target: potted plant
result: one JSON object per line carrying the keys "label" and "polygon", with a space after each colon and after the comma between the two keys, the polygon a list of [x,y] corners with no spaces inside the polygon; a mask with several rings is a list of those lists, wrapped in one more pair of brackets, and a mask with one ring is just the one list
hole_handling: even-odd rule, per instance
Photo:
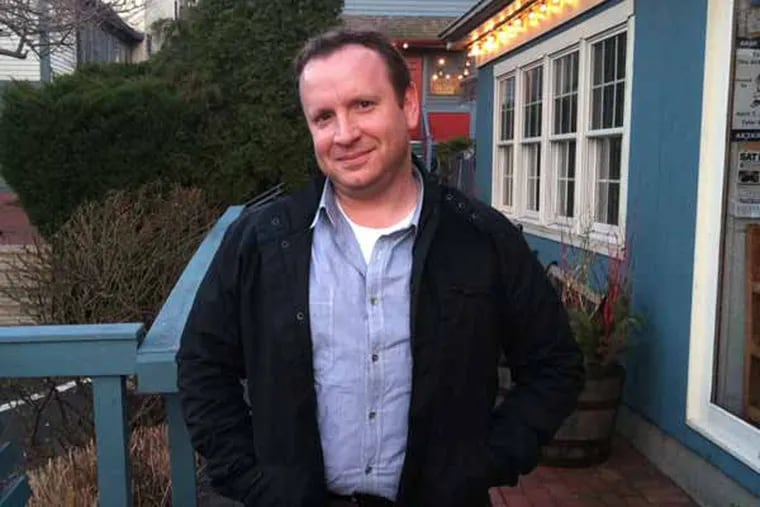
{"label": "potted plant", "polygon": [[563,248],[562,263],[549,265],[548,274],[554,283],[568,312],[571,328],[584,356],[586,375],[585,387],[580,396],[577,409],[563,424],[551,442],[542,449],[542,463],[555,466],[588,466],[605,461],[609,456],[617,411],[621,397],[625,372],[620,360],[630,344],[634,330],[640,326],[640,319],[631,306],[632,288],[629,273],[629,254],[624,248],[617,248],[608,256],[601,258],[585,245],[587,248]]}

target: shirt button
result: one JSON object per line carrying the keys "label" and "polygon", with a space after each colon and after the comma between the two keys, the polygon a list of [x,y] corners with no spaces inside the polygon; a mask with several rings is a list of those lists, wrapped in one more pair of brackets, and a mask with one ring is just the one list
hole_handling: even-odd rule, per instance
{"label": "shirt button", "polygon": [[376,306],[378,304],[379,300],[379,298],[375,297],[371,297],[370,300],[370,302],[372,306]]}
{"label": "shirt button", "polygon": [[373,353],[375,354],[372,354],[371,359],[373,363],[378,361],[379,359],[379,355],[377,353]]}
{"label": "shirt button", "polygon": [[368,415],[369,419],[372,420],[376,417],[376,412],[374,411],[370,411]]}
{"label": "shirt button", "polygon": [[368,475],[372,473],[373,467],[370,465],[368,465],[365,469],[365,474]]}

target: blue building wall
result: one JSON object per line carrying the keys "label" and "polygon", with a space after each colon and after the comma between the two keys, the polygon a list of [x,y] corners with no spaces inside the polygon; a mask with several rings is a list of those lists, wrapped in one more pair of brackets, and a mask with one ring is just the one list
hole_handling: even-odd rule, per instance
{"label": "blue building wall", "polygon": [[[632,273],[637,307],[644,314],[645,328],[626,360],[628,373],[624,400],[632,409],[714,465],[754,494],[760,495],[760,481],[756,473],[685,424],[689,347],[691,298],[701,119],[705,33],[707,5],[705,0],[635,0],[635,23],[633,92],[630,143],[628,211],[628,232],[633,261]],[[493,137],[493,63],[479,70],[477,120],[478,192],[483,201],[490,202]],[[535,237],[527,237],[543,262],[560,259],[560,246],[555,242]]]}

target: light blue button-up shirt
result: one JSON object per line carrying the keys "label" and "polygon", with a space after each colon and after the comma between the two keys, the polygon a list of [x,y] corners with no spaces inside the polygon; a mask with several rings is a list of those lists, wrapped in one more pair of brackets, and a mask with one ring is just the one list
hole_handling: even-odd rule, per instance
{"label": "light blue button-up shirt", "polygon": [[310,315],[319,424],[328,490],[339,494],[368,493],[395,500],[406,450],[408,418],[412,384],[412,356],[410,338],[410,283],[413,246],[423,198],[420,194],[410,226],[380,237],[367,264],[350,225],[339,208],[331,184],[327,180],[314,222],[309,285]]}

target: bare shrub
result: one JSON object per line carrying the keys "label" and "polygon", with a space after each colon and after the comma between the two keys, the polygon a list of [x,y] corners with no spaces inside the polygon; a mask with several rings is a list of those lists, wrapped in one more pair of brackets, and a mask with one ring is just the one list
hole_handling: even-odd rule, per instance
{"label": "bare shrub", "polygon": [[[86,446],[69,449],[65,454],[50,459],[43,465],[28,472],[29,480],[33,495],[29,503],[30,507],[86,507],[98,505],[97,477],[97,458],[94,440],[90,440]],[[171,505],[170,477],[170,463],[166,425],[136,428],[130,436],[130,452],[132,479],[131,483],[134,506],[155,507]]]}
{"label": "bare shrub", "polygon": [[78,208],[64,226],[45,243],[39,241],[29,246],[19,260],[19,267],[10,275],[8,296],[20,304],[23,314],[39,324],[78,324],[140,321],[150,325],[181,272],[219,213],[206,203],[201,190],[174,188],[165,193],[157,183],[132,191],[113,192],[103,201],[89,202]]}
{"label": "bare shrub", "polygon": [[[130,322],[152,323],[179,276],[219,213],[206,202],[200,190],[151,184],[136,190],[113,192],[103,201],[87,203],[80,207],[56,234],[27,248],[17,259],[17,268],[9,273],[7,287],[1,290],[18,304],[27,319],[38,324],[80,324]],[[29,453],[29,467],[71,446],[80,446],[93,437],[92,396],[90,383],[78,378],[76,388],[62,395],[54,387],[70,379],[56,378],[31,381],[9,380],[0,384],[0,399],[19,399],[25,402],[21,417],[26,424],[26,441],[22,444]],[[159,396],[136,396],[133,378],[128,381],[130,427],[158,424],[164,419],[163,402]],[[47,443],[43,445],[37,436],[45,432]]]}

